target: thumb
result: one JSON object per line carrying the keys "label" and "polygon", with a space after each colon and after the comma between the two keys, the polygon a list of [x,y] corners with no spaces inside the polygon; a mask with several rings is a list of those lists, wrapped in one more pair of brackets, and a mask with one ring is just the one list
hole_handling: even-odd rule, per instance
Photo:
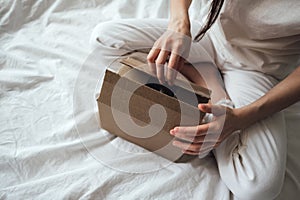
{"label": "thumb", "polygon": [[204,104],[198,104],[198,107],[200,111],[207,113],[211,113],[216,116],[218,116],[224,114],[226,111],[226,107],[220,105]]}
{"label": "thumb", "polygon": [[211,104],[198,104],[198,107],[200,111],[207,113],[212,113],[211,110],[212,110],[211,107],[212,107]]}

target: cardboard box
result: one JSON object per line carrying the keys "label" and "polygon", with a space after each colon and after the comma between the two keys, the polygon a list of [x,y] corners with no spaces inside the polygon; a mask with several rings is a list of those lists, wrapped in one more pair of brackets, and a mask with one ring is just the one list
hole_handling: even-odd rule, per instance
{"label": "cardboard box", "polygon": [[114,134],[157,154],[175,162],[184,162],[194,157],[189,155],[183,154],[180,149],[171,145],[174,138],[168,132],[177,125],[186,126],[198,125],[202,120],[204,113],[201,113],[197,107],[197,103],[207,103],[210,97],[210,90],[187,82],[179,78],[175,80],[174,86],[170,87],[166,85],[163,86],[159,84],[156,77],[152,76],[144,62],[132,57],[129,57],[120,61],[122,64],[120,71],[116,73],[110,70],[106,70],[101,91],[97,100],[99,111],[101,127]]}

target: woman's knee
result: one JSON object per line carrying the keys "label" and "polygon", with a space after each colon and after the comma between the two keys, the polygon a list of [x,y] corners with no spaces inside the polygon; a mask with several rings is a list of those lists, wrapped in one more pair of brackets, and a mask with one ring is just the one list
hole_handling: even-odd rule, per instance
{"label": "woman's knee", "polygon": [[[230,188],[233,193],[238,199],[245,200],[258,200],[275,199],[279,194],[282,188],[283,184],[283,180],[279,180],[277,176],[273,174],[267,173],[263,174],[261,174],[261,177],[257,177],[253,179],[251,179],[243,180],[241,184],[236,187],[232,188]],[[259,180],[255,179],[258,178]]]}
{"label": "woman's knee", "polygon": [[116,43],[118,40],[118,36],[121,31],[122,27],[120,22],[116,21],[112,22],[113,21],[109,21],[107,22],[103,22],[97,25],[94,29],[91,35],[90,40],[90,45],[95,48],[101,47],[102,46],[118,48],[119,45],[120,47],[120,43],[118,46]]}
{"label": "woman's knee", "polygon": [[263,199],[274,199],[280,192],[283,185],[285,172],[286,152],[286,137],[282,113],[279,113],[254,125],[245,130],[242,134],[231,136],[215,150],[220,173],[222,179],[235,196],[239,199],[254,199],[258,200]]}
{"label": "woman's knee", "polygon": [[[220,174],[222,179],[227,186],[236,198],[243,200],[258,200],[275,199],[279,194],[283,186],[284,178],[284,169],[281,169],[280,166],[270,162],[270,167],[251,170],[248,166],[243,166],[241,163],[240,167],[235,165],[234,169],[229,169],[225,166],[219,166]],[[237,156],[232,156],[237,158],[232,160],[233,163],[239,163]]]}

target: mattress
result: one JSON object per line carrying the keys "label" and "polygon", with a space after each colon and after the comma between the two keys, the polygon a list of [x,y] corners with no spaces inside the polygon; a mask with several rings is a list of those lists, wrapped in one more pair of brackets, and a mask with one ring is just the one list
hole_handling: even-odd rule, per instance
{"label": "mattress", "polygon": [[[113,0],[75,0],[71,1],[57,0],[50,1],[46,0],[28,0],[24,1],[16,0],[7,1],[1,0],[0,5],[0,142],[0,199],[175,199],[193,199],[222,200],[233,199],[232,195],[220,178],[214,157],[210,155],[203,159],[196,159],[190,162],[175,164],[164,159],[139,147],[112,135],[99,127],[99,121],[96,100],[103,76],[97,68],[102,66],[90,65],[90,61],[94,59],[89,43],[89,37],[94,27],[100,22],[124,18],[168,18],[169,1],[161,0],[125,0],[121,1]],[[190,17],[196,19],[199,11],[200,3],[195,1]],[[114,150],[118,148],[123,152]],[[142,154],[147,156],[138,156]]]}

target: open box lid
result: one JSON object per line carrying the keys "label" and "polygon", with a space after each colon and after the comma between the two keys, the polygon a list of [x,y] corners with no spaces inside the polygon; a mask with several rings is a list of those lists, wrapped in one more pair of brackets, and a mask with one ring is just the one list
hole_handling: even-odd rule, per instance
{"label": "open box lid", "polygon": [[[198,95],[209,99],[210,98],[211,90],[195,84],[189,81],[180,74],[178,74],[176,79],[174,81],[174,85],[178,86],[184,89],[194,93]],[[151,72],[149,69],[148,64],[146,64],[141,55],[142,54],[135,53],[125,58],[120,59],[119,62],[123,64],[124,65],[131,67],[148,74],[149,75],[153,77],[155,77]]]}
{"label": "open box lid", "polygon": [[[205,103],[209,100],[210,92],[208,89],[197,86],[184,80],[177,79],[172,89],[175,95],[174,97],[152,88],[147,85],[149,83],[158,83],[158,79],[148,71],[147,66],[143,61],[136,59],[130,55],[130,57],[121,59],[116,64],[117,68],[111,70],[111,68],[107,69],[104,78],[100,94],[97,100],[101,127],[106,130],[133,143],[158,154],[172,161],[179,162],[192,158],[191,156],[183,154],[181,150],[171,144],[175,137],[168,133],[173,128],[180,125],[185,126],[195,126],[202,122],[205,113],[201,112],[197,107],[198,103]],[[158,106],[157,105],[163,106],[164,109]],[[157,110],[150,110],[156,108]]]}

